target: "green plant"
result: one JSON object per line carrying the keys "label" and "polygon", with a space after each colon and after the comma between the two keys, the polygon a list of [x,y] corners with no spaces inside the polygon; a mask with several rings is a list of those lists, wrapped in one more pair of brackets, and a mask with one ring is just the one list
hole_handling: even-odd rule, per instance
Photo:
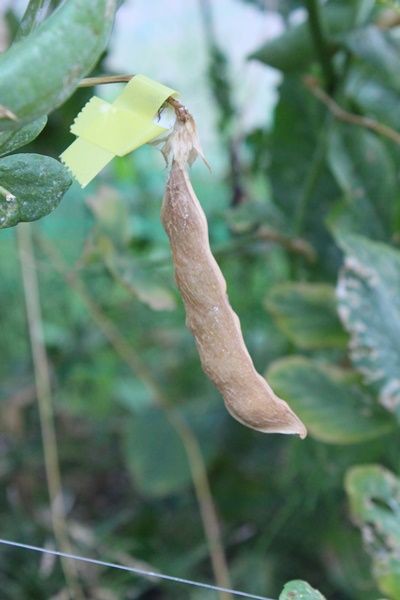
{"label": "green plant", "polygon": [[[26,271],[37,271],[43,316],[39,318],[43,332],[40,349],[47,356],[49,387],[53,398],[69,539],[80,553],[129,564],[133,556],[172,574],[207,579],[282,600],[376,600],[381,593],[391,600],[399,598],[399,505],[400,305],[400,250],[399,131],[398,20],[383,2],[333,0],[278,3],[286,30],[249,57],[280,71],[282,78],[272,122],[247,133],[240,130],[240,109],[229,74],[229,55],[215,37],[209,37],[210,88],[218,105],[221,144],[230,161],[228,180],[194,170],[192,179],[208,217],[211,246],[229,285],[232,306],[242,317],[243,333],[256,366],[305,423],[310,435],[305,441],[250,432],[227,417],[217,394],[202,375],[191,337],[183,326],[184,314],[174,286],[168,243],[158,216],[165,177],[151,150],[118,160],[91,187],[87,196],[72,186],[66,202],[58,203],[72,181],[62,164],[49,156],[13,153],[26,144],[57,154],[52,132],[61,138],[71,122],[71,104],[64,104],[105,48],[113,17],[112,2],[67,0],[62,3],[31,0],[11,49],[0,57],[0,224],[4,228],[35,219],[32,245],[22,246],[21,257],[32,256]],[[33,402],[39,395],[34,384],[21,305],[22,291],[12,229],[0,235],[1,290],[8,302],[0,317],[1,434],[4,451],[0,463],[6,493],[0,499],[5,537],[40,544],[54,531],[44,488],[39,424]],[[32,559],[11,550],[0,554],[2,593],[6,599],[49,596],[66,591],[59,565],[42,565],[41,575]],[[100,569],[79,572],[77,580],[88,597],[201,598],[197,593]],[[306,10],[304,23],[293,26],[291,16],[300,6]],[[56,117],[50,115],[49,137],[40,135],[48,116],[58,106]],[[82,53],[81,36],[89,38]],[[250,3],[264,11],[264,2]]]}

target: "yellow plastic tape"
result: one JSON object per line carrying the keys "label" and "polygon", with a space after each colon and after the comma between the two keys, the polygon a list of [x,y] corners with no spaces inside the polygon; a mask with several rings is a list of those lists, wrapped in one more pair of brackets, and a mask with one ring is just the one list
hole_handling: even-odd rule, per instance
{"label": "yellow plastic tape", "polygon": [[160,135],[166,128],[157,124],[157,113],[168,97],[177,95],[176,91],[150,79],[142,75],[135,75],[112,104],[95,96],[86,104],[75,120],[70,130],[78,137],[63,153],[60,158],[71,171],[83,188],[116,156],[123,156]]}

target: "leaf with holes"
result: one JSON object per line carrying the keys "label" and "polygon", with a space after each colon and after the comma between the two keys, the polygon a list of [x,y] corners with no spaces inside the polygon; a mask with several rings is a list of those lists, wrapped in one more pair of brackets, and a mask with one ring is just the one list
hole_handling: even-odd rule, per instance
{"label": "leaf with holes", "polygon": [[379,403],[400,420],[400,308],[400,252],[382,243],[373,242],[361,236],[338,234],[337,239],[345,254],[345,261],[339,277],[337,291],[339,314],[344,325],[351,337],[350,346],[350,353],[353,364],[365,377],[366,382],[371,383],[379,393]]}
{"label": "leaf with holes", "polygon": [[311,587],[307,582],[299,580],[295,580],[289,582],[285,584],[284,588],[279,597],[279,600],[325,600],[325,597],[317,590]]}
{"label": "leaf with holes", "polygon": [[311,436],[326,443],[343,444],[358,443],[378,437],[392,430],[394,426],[393,421],[385,412],[375,406],[371,397],[358,383],[354,373],[335,368],[327,368],[309,359],[301,357],[287,357],[274,362],[267,371],[267,379],[279,395],[286,400],[304,422]]}
{"label": "leaf with holes", "polygon": [[380,590],[391,599],[396,600],[400,597],[400,480],[389,471],[378,465],[364,465],[351,468],[346,474],[345,487],[349,498],[352,516],[362,532],[364,543],[373,560],[373,571]]}
{"label": "leaf with holes", "polygon": [[50,213],[59,203],[61,199],[72,183],[72,179],[65,167],[58,161],[47,156],[32,154],[17,154],[0,159],[0,184],[1,188],[0,203],[0,228],[12,227],[21,222],[36,220]]}
{"label": "leaf with holes", "polygon": [[294,344],[303,349],[309,349],[345,347],[347,338],[337,315],[334,288],[326,284],[289,283],[275,285],[270,291],[266,299],[266,306],[280,328]]}

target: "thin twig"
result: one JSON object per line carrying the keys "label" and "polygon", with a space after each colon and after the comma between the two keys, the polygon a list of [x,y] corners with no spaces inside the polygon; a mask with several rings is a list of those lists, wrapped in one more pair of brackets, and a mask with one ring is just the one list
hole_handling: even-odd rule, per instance
{"label": "thin twig", "polygon": [[[157,406],[163,410],[168,420],[180,438],[186,452],[209,550],[215,578],[218,585],[225,588],[230,587],[230,578],[222,542],[220,527],[201,450],[197,438],[183,417],[171,406],[162,389],[140,356],[91,296],[76,272],[69,271],[53,245],[40,238],[40,246],[48,257],[55,270],[62,276],[67,283],[79,296],[85,305],[92,318],[116,352],[136,376],[144,383],[151,393]],[[221,593],[221,599],[230,600],[229,593]]]}
{"label": "thin twig", "polygon": [[320,100],[326,106],[336,119],[340,120],[347,123],[368,129],[376,133],[389,139],[397,144],[400,144],[400,133],[394,129],[382,123],[371,118],[349,112],[344,109],[330,96],[320,87],[314,78],[310,76],[305,76],[303,80],[306,86],[316,98]]}
{"label": "thin twig", "polygon": [[286,236],[280,232],[268,227],[263,226],[258,229],[257,238],[261,240],[277,243],[290,252],[304,256],[304,257],[308,262],[313,263],[316,261],[317,255],[315,250],[311,244],[305,239],[298,237],[292,237]]}
{"label": "thin twig", "polygon": [[[118,83],[125,83],[130,81],[136,75],[132,74],[128,75],[125,74],[121,75],[106,75],[81,79],[78,87],[91,87],[99,85]],[[166,101],[174,110],[178,119],[184,122],[187,120],[190,115],[186,107],[175,98],[171,96]]]}
{"label": "thin twig", "polygon": [[[60,548],[64,552],[71,553],[71,548],[68,537],[65,510],[63,497],[52,401],[49,365],[45,347],[39,289],[30,224],[18,225],[17,232],[18,246],[27,317],[28,329],[33,360],[35,384],[38,406],[47,482],[49,492],[52,524],[54,535]],[[83,599],[83,594],[80,588],[75,562],[62,558],[62,566],[71,600],[78,600]]]}

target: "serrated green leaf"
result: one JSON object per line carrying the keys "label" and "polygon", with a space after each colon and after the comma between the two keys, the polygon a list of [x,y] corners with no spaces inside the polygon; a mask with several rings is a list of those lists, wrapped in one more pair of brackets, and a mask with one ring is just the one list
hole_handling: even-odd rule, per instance
{"label": "serrated green leaf", "polygon": [[299,580],[295,580],[285,584],[284,588],[279,597],[279,600],[325,600],[325,597],[316,589],[311,587],[307,582]]}
{"label": "serrated green leaf", "polygon": [[266,299],[266,307],[273,316],[277,324],[293,343],[300,348],[309,349],[344,347],[348,338],[343,330],[337,314],[335,292],[333,287],[326,284],[288,283],[275,285],[270,291]]}
{"label": "serrated green leaf", "polygon": [[43,116],[15,131],[0,132],[0,156],[3,156],[12,152],[34,140],[41,132],[44,128],[47,122],[47,117]]}
{"label": "serrated green leaf", "polygon": [[400,252],[385,244],[374,242],[357,235],[337,234],[337,240],[346,255],[345,262],[339,278],[337,290],[339,314],[344,325],[351,337],[350,354],[354,365],[364,376],[368,383],[372,383],[379,391],[379,402],[400,420],[400,348],[399,344],[400,334]]}
{"label": "serrated green leaf", "polygon": [[[190,484],[192,477],[184,447],[178,434],[169,421],[164,411],[154,407],[140,409],[132,419],[126,420],[125,443],[126,459],[134,480],[139,489],[146,495],[156,497],[166,496],[177,492],[185,488]],[[193,403],[181,409],[181,416],[187,421],[194,432],[202,447],[204,460],[208,462],[215,456],[219,443],[219,436],[218,432],[224,413],[213,403],[203,402]]]}
{"label": "serrated green leaf", "polygon": [[0,56],[0,104],[13,112],[18,118],[18,123],[8,120],[0,120],[0,129],[14,129],[49,112],[61,104],[72,94],[80,80],[92,69],[106,45],[112,24],[117,0],[70,0],[63,3],[43,22],[27,36],[13,44],[7,51]]}
{"label": "serrated green leaf", "polygon": [[384,143],[374,134],[358,127],[336,124],[329,137],[328,152],[328,159],[331,170],[345,195],[345,200],[354,230],[376,238],[384,238],[395,226],[394,220],[397,210],[398,191],[396,167]]}
{"label": "serrated green leaf", "polygon": [[374,574],[380,590],[390,598],[397,600],[400,596],[400,480],[388,470],[378,465],[355,466],[346,473],[345,487],[349,498],[352,515],[363,534],[363,539],[367,549],[372,557]]}
{"label": "serrated green leaf", "polygon": [[[59,203],[64,194],[72,183],[72,179],[65,167],[59,162],[51,157],[35,154],[17,154],[0,159],[0,186],[4,189],[0,198],[0,229],[15,226],[18,222],[34,221],[50,213]],[[5,196],[6,192],[10,193],[11,197]]]}
{"label": "serrated green leaf", "polygon": [[305,424],[311,436],[326,443],[343,444],[351,444],[361,442],[378,437],[390,431],[394,428],[393,420],[381,410],[374,405],[372,398],[365,390],[358,385],[353,374],[340,369],[324,367],[313,361],[302,357],[289,357],[273,362],[267,372],[266,377],[278,395],[285,399]]}
{"label": "serrated green leaf", "polygon": [[[268,42],[248,58],[255,59],[275,68],[287,73],[302,71],[316,58],[314,44],[310,32],[308,21],[287,29],[284,33]],[[334,52],[336,46],[335,41],[337,35],[346,32],[351,28],[354,16],[354,8],[350,6],[327,6],[321,9],[321,15],[322,21],[327,37],[328,44],[332,53]]]}

